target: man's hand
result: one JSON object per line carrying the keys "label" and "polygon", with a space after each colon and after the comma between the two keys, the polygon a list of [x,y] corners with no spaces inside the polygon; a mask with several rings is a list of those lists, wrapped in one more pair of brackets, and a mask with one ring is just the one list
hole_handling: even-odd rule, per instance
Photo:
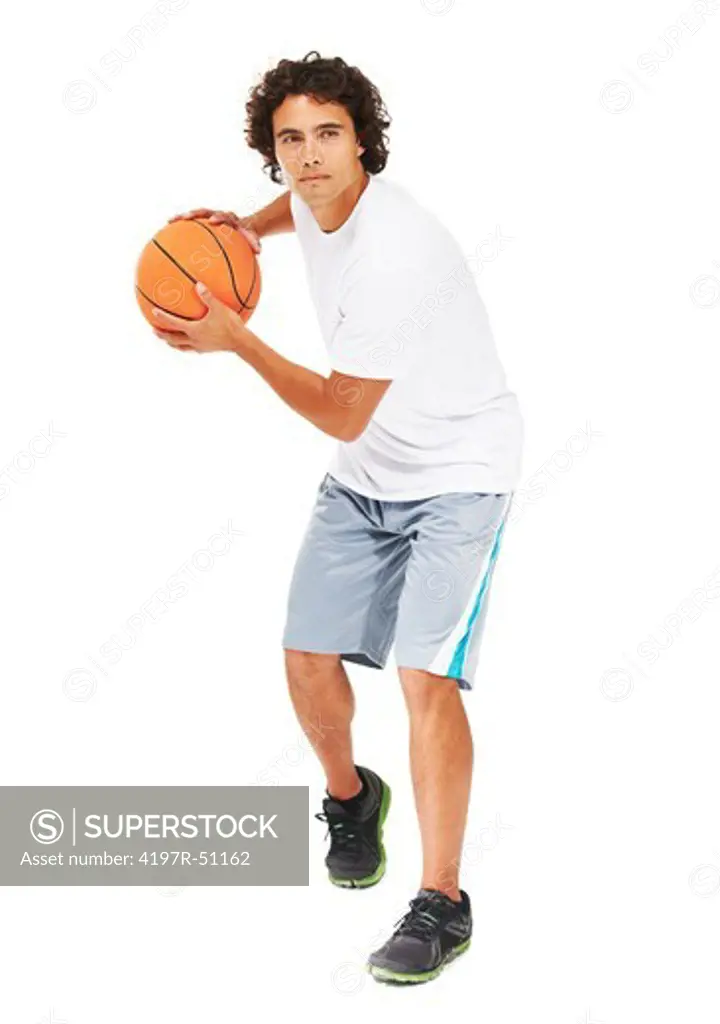
{"label": "man's hand", "polygon": [[197,352],[228,351],[242,355],[247,352],[255,336],[249,331],[241,317],[214,296],[202,283],[198,282],[195,290],[208,310],[205,316],[196,320],[188,320],[177,317],[154,307],[152,311],[159,327],[153,329],[155,334],[173,347]]}
{"label": "man's hand", "polygon": [[168,224],[180,219],[207,219],[210,224],[226,224],[243,234],[249,242],[255,253],[261,253],[261,241],[252,223],[252,217],[240,217],[230,211],[216,211],[206,208],[198,208],[187,213],[176,215],[168,220]]}

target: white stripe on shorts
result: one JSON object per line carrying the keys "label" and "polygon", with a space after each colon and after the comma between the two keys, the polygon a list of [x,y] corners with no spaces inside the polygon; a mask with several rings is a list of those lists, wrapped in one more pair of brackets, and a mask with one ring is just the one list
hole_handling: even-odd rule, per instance
{"label": "white stripe on shorts", "polygon": [[504,524],[512,499],[512,494],[508,493],[502,515],[483,559],[476,584],[473,589],[460,618],[451,633],[443,643],[428,667],[428,671],[440,675],[446,675],[452,663],[456,649],[466,631],[479,594],[491,565],[492,553],[494,549],[498,534]]}

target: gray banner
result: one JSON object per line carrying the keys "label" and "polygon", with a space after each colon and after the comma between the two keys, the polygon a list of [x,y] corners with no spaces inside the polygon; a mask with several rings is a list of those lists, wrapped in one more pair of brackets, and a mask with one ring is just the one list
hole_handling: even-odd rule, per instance
{"label": "gray banner", "polygon": [[159,787],[89,786],[76,787],[24,786],[0,788],[0,885],[151,885],[156,886],[223,885],[309,885],[309,789],[297,786],[163,786]]}

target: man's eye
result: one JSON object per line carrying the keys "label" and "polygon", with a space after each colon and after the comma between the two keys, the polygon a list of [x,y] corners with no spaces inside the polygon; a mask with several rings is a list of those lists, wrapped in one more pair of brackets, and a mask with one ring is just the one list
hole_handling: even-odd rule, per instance
{"label": "man's eye", "polygon": [[338,135],[338,131],[334,129],[325,129],[322,134],[325,135],[336,136]]}

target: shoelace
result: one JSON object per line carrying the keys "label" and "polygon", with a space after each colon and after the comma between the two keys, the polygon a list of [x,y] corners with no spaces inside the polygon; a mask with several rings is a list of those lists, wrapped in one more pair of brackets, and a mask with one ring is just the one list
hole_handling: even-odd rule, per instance
{"label": "shoelace", "polygon": [[362,836],[356,830],[353,821],[349,818],[339,814],[318,812],[314,816],[319,820],[328,824],[328,829],[325,838],[331,835],[333,844],[340,850],[346,850],[355,849]]}
{"label": "shoelace", "polygon": [[[394,925],[400,933],[420,938],[429,938],[441,923],[444,916],[444,908],[437,897],[424,895],[410,899],[410,910],[399,919]],[[434,908],[436,913],[431,913]]]}

